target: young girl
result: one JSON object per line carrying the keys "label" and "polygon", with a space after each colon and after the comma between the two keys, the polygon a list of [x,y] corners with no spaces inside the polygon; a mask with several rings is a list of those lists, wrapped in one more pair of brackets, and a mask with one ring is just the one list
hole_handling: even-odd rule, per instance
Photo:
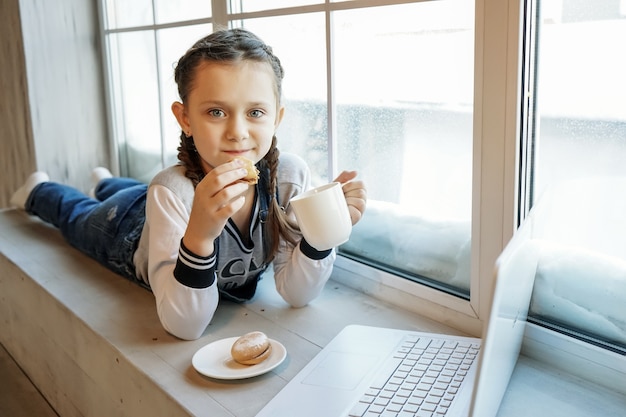
{"label": "young girl", "polygon": [[[330,275],[335,257],[335,250],[317,251],[302,238],[288,204],[289,199],[310,187],[310,172],[301,158],[278,152],[275,133],[285,113],[281,101],[282,66],[270,47],[245,29],[218,31],[198,41],[180,59],[174,72],[181,102],[172,104],[172,110],[182,130],[178,155],[180,163],[158,173],[148,187],[132,179],[112,177],[106,169],[96,169],[93,174],[98,180],[93,199],[73,188],[49,181],[45,173],[35,172],[13,196],[12,203],[58,227],[69,243],[118,273],[150,288],[155,296],[158,315],[163,326],[170,333],[182,339],[195,339],[201,336],[215,313],[219,297],[237,301],[249,300],[254,296],[258,280],[272,262],[276,289],[285,301],[295,307],[304,306],[318,296]],[[362,182],[354,180],[356,173],[343,171],[336,180],[342,183],[353,224],[359,221],[366,206],[366,192]],[[236,156],[242,156],[256,163],[261,176],[254,186],[242,180],[248,173]]]}

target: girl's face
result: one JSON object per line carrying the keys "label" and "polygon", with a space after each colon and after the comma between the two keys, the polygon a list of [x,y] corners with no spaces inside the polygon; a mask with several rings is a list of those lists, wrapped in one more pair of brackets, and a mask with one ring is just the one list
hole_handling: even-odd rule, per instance
{"label": "girl's face", "polygon": [[200,65],[196,70],[193,86],[189,93],[185,104],[174,102],[172,109],[183,131],[193,136],[194,142],[201,159],[204,172],[207,173],[215,167],[231,160],[236,156],[242,156],[257,162],[263,158],[270,149],[272,138],[283,116],[284,108],[279,108],[274,86],[274,76],[270,64],[248,61],[233,63],[220,63],[208,62]]}

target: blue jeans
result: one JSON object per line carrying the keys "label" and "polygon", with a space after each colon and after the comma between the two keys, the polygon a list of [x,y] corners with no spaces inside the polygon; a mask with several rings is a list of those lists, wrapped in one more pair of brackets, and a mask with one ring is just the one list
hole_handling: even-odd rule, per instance
{"label": "blue jeans", "polygon": [[45,182],[36,186],[28,197],[25,207],[26,211],[57,227],[68,243],[115,272],[133,281],[137,281],[133,259],[145,220],[145,209],[147,185],[133,179],[113,177],[100,181],[95,191],[96,199],[90,198],[75,188],[52,182]]}

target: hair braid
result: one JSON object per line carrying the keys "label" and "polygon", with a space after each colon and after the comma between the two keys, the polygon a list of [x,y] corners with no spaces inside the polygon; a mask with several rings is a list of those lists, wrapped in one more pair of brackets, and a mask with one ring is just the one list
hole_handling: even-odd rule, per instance
{"label": "hair braid", "polygon": [[195,188],[205,175],[203,171],[199,154],[197,152],[192,136],[187,136],[183,133],[181,133],[180,140],[180,144],[178,148],[178,159],[183,166],[185,166],[185,176],[191,180]]}
{"label": "hair braid", "polygon": [[274,135],[270,149],[263,160],[269,170],[268,193],[270,197],[270,203],[268,209],[267,229],[271,238],[270,250],[266,255],[266,262],[270,263],[277,251],[279,246],[279,241],[278,237],[281,236],[294,245],[297,243],[294,237],[294,233],[297,232],[297,226],[292,225],[277,198],[279,156],[280,152],[277,146],[277,139]]}

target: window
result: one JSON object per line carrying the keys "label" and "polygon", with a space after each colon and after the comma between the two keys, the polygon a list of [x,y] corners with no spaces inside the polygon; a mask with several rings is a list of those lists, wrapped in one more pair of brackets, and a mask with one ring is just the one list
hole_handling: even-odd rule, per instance
{"label": "window", "polygon": [[318,182],[329,181],[341,169],[357,169],[368,184],[370,201],[365,218],[355,229],[351,241],[340,248],[337,278],[360,289],[477,335],[489,310],[494,261],[513,232],[517,176],[518,54],[520,13],[513,13],[517,0],[452,0],[430,1],[355,0],[338,2],[314,0],[257,2],[242,1],[180,2],[180,10],[165,12],[166,1],[145,0],[131,6],[118,0],[102,0],[102,17],[111,108],[111,123],[119,153],[121,173],[147,181],[161,168],[174,162],[180,131],[168,107],[177,97],[172,75],[175,62],[193,42],[216,27],[243,26],[254,31],[276,50],[286,69],[284,90],[287,113],[278,135],[280,149],[305,156]]}
{"label": "window", "polygon": [[626,317],[624,310],[626,294],[626,185],[626,56],[617,47],[619,40],[626,38],[626,15],[622,2],[598,1],[591,3],[560,0],[542,0],[538,3],[537,62],[535,94],[536,108],[534,139],[535,158],[532,188],[534,201],[548,200],[541,237],[551,242],[539,265],[532,307],[535,322],[573,335],[617,351],[626,352]]}
{"label": "window", "polygon": [[[341,169],[357,169],[368,186],[369,202],[368,213],[354,230],[350,241],[339,249],[342,255],[469,300],[470,287],[473,121],[474,3],[467,0],[444,0],[373,6],[356,1],[337,7],[313,1],[300,2],[311,7],[283,9],[294,2],[252,2],[228,2],[227,25],[250,28],[272,46],[286,69],[284,91],[287,116],[277,135],[281,150],[302,155],[310,164],[316,185],[333,179]],[[189,1],[179,10],[168,9],[166,1],[143,1],[130,10],[124,1],[106,1],[105,31],[110,58],[117,139],[123,173],[147,181],[164,166],[175,162],[180,130],[168,108],[177,97],[171,74],[177,58],[197,39],[225,22],[216,22],[198,1]],[[197,17],[190,12],[197,7]]]}

